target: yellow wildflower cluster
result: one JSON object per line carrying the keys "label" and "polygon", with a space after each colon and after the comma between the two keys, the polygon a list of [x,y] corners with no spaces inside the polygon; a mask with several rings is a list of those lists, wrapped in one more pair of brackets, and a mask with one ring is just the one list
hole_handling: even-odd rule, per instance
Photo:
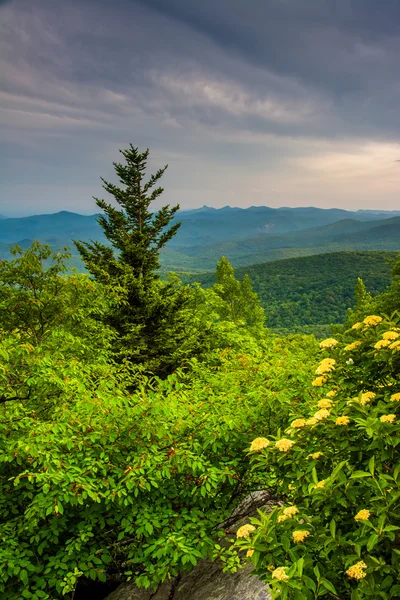
{"label": "yellow wildflower cluster", "polygon": [[272,577],[273,579],[277,579],[279,581],[287,581],[290,579],[289,578],[286,572],[286,568],[284,567],[277,567],[272,573]]}
{"label": "yellow wildflower cluster", "polygon": [[391,343],[391,341],[386,339],[382,339],[375,343],[374,348],[377,349],[381,349],[386,347],[390,345]]}
{"label": "yellow wildflower cluster", "polygon": [[330,372],[334,370],[334,366],[337,362],[333,359],[329,358],[324,358],[321,362],[315,371],[316,375],[322,375],[326,373]]}
{"label": "yellow wildflower cluster", "polygon": [[369,403],[370,401],[376,397],[376,394],[373,392],[365,392],[364,394],[363,392],[359,401],[360,405],[364,406],[365,405]]}
{"label": "yellow wildflower cluster", "polygon": [[390,414],[388,415],[384,415],[380,417],[380,421],[384,423],[392,423],[395,421],[396,417],[396,415],[394,414]]}
{"label": "yellow wildflower cluster", "polygon": [[252,557],[254,553],[254,549],[249,549],[246,554],[247,559],[248,558],[251,558]]}
{"label": "yellow wildflower cluster", "polygon": [[352,327],[352,329],[359,329],[363,324],[362,322],[359,322],[355,323]]}
{"label": "yellow wildflower cluster", "polygon": [[299,511],[297,507],[295,506],[291,506],[284,509],[283,512],[284,515],[290,517],[290,518],[299,513]]}
{"label": "yellow wildflower cluster", "polygon": [[384,333],[383,332],[382,338],[386,340],[396,340],[400,335],[397,331],[393,331],[391,330]]}
{"label": "yellow wildflower cluster", "polygon": [[288,452],[295,443],[291,440],[285,439],[287,438],[282,438],[281,440],[277,441],[275,445],[277,449],[281,451],[282,452]]}
{"label": "yellow wildflower cluster", "polygon": [[259,451],[269,446],[270,442],[267,438],[260,437],[255,439],[254,439],[250,446],[249,450],[250,452]]}
{"label": "yellow wildflower cluster", "polygon": [[400,393],[396,393],[391,396],[391,401],[400,401]]}
{"label": "yellow wildflower cluster", "polygon": [[306,424],[306,420],[304,419],[296,419],[291,423],[291,427],[296,428],[303,428]]}
{"label": "yellow wildflower cluster", "polygon": [[322,456],[323,456],[323,452],[314,452],[316,453],[312,453],[307,456],[307,459],[313,459],[315,460]]}
{"label": "yellow wildflower cluster", "polygon": [[389,348],[395,350],[393,349],[400,350],[400,340],[396,340],[390,344]]}
{"label": "yellow wildflower cluster", "polygon": [[347,351],[351,351],[355,349],[361,345],[361,342],[359,341],[353,341],[355,342],[351,343],[344,347],[344,350]]}
{"label": "yellow wildflower cluster", "polygon": [[278,523],[281,523],[287,520],[288,518],[289,520],[289,516],[287,515],[279,515],[278,518]]}
{"label": "yellow wildflower cluster", "polygon": [[327,377],[325,376],[318,376],[312,383],[312,385],[318,387],[323,385],[327,381]]}
{"label": "yellow wildflower cluster", "polygon": [[317,407],[321,409],[328,409],[332,407],[333,406],[333,402],[331,400],[327,399],[323,399],[319,401],[318,400]]}
{"label": "yellow wildflower cluster", "polygon": [[364,510],[360,510],[354,517],[356,521],[367,520],[369,519],[370,515],[371,514],[369,510],[363,509]]}
{"label": "yellow wildflower cluster", "polygon": [[314,418],[318,421],[325,419],[330,415],[330,411],[326,409],[321,409],[314,414]]}
{"label": "yellow wildflower cluster", "polygon": [[314,425],[318,423],[318,419],[314,418],[316,417],[312,417],[308,419],[307,418],[306,425]]}
{"label": "yellow wildflower cluster", "polygon": [[337,392],[335,391],[337,390],[332,390],[330,391],[325,395],[329,398],[335,397]]}
{"label": "yellow wildflower cluster", "polygon": [[359,561],[359,562],[349,568],[346,572],[347,576],[354,579],[360,580],[366,577],[366,572],[367,566],[364,561]]}
{"label": "yellow wildflower cluster", "polygon": [[247,524],[242,526],[237,530],[236,537],[239,538],[246,538],[250,537],[253,532],[255,531],[255,527],[253,525]]}
{"label": "yellow wildflower cluster", "polygon": [[350,421],[349,417],[345,416],[341,416],[337,418],[335,422],[336,425],[348,425]]}
{"label": "yellow wildflower cluster", "polygon": [[304,541],[310,534],[310,532],[306,530],[299,530],[293,532],[292,536],[294,543],[300,543]]}
{"label": "yellow wildflower cluster", "polygon": [[318,488],[323,488],[325,485],[325,480],[322,480],[318,482],[315,487]]}
{"label": "yellow wildflower cluster", "polygon": [[378,324],[382,321],[382,317],[374,315],[369,315],[371,316],[367,316],[363,321],[364,324],[368,326],[374,326]]}
{"label": "yellow wildflower cluster", "polygon": [[339,343],[336,339],[332,338],[328,338],[320,342],[320,348],[323,349],[329,349],[334,347]]}

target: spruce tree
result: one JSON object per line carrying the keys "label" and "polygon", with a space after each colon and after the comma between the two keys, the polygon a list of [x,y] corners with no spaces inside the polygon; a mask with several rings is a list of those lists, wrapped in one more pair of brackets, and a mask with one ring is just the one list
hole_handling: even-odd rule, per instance
{"label": "spruce tree", "polygon": [[188,307],[191,299],[190,289],[179,284],[176,279],[166,283],[159,280],[159,253],[179,229],[181,223],[171,223],[180,207],[166,205],[153,214],[149,206],[163,193],[163,188],[156,186],[168,166],[161,169],[144,181],[149,151],[140,152],[132,144],[128,149],[120,151],[125,159],[125,164],[113,163],[121,187],[102,179],[103,187],[114,199],[119,208],[102,199],[94,198],[102,213],[98,220],[110,245],[106,245],[96,241],[86,242],[74,241],[88,270],[97,280],[120,288],[125,299],[124,304],[116,307],[109,316],[109,322],[119,334],[115,349],[116,356],[120,359],[125,359],[159,375],[165,375],[178,366],[184,358],[194,352],[195,336],[189,323]]}

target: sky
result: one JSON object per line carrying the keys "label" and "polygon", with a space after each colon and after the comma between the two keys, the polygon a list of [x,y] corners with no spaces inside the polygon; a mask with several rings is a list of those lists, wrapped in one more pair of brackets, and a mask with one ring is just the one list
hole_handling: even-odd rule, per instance
{"label": "sky", "polygon": [[162,181],[165,190],[158,204],[177,203],[184,209],[209,206],[307,206],[399,210],[400,204],[400,1],[394,0],[173,0],[0,0],[0,213],[8,217],[68,210],[90,215],[98,210],[92,196],[103,196],[100,177],[116,182],[112,163],[122,158],[118,151],[130,145],[150,149],[149,172],[169,164]]}

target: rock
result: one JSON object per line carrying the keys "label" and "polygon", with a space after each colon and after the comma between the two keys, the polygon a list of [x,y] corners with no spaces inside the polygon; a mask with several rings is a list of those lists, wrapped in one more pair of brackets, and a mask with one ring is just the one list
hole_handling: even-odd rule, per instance
{"label": "rock", "polygon": [[[223,573],[221,565],[205,560],[199,562],[192,571],[170,581],[163,583],[156,592],[137,588],[133,583],[124,583],[105,599],[107,600],[271,600],[267,585],[252,574],[253,567],[251,563],[234,573]],[[258,491],[248,495],[239,505],[228,520],[220,525],[224,528],[228,526],[233,534],[240,526],[248,521],[249,516],[255,514],[257,508],[261,508],[266,512],[279,502],[265,491]]]}

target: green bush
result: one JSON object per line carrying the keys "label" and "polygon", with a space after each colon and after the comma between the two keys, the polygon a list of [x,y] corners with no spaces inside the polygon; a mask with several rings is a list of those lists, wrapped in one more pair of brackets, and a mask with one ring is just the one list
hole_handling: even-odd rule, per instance
{"label": "green bush", "polygon": [[399,415],[400,399],[399,369],[400,365],[400,321],[370,315],[345,333],[342,340],[329,339],[321,342],[322,360],[315,372],[313,400],[304,399],[292,412],[291,425],[273,437],[267,435],[253,441],[250,449],[253,456],[253,472],[263,473],[268,486],[281,494],[285,501],[270,514],[261,514],[259,519],[252,519],[254,530],[243,532],[237,543],[253,557],[257,573],[270,584],[273,598],[304,600],[324,596],[343,599],[360,600],[366,598],[400,598],[400,457],[399,453],[400,433]]}

